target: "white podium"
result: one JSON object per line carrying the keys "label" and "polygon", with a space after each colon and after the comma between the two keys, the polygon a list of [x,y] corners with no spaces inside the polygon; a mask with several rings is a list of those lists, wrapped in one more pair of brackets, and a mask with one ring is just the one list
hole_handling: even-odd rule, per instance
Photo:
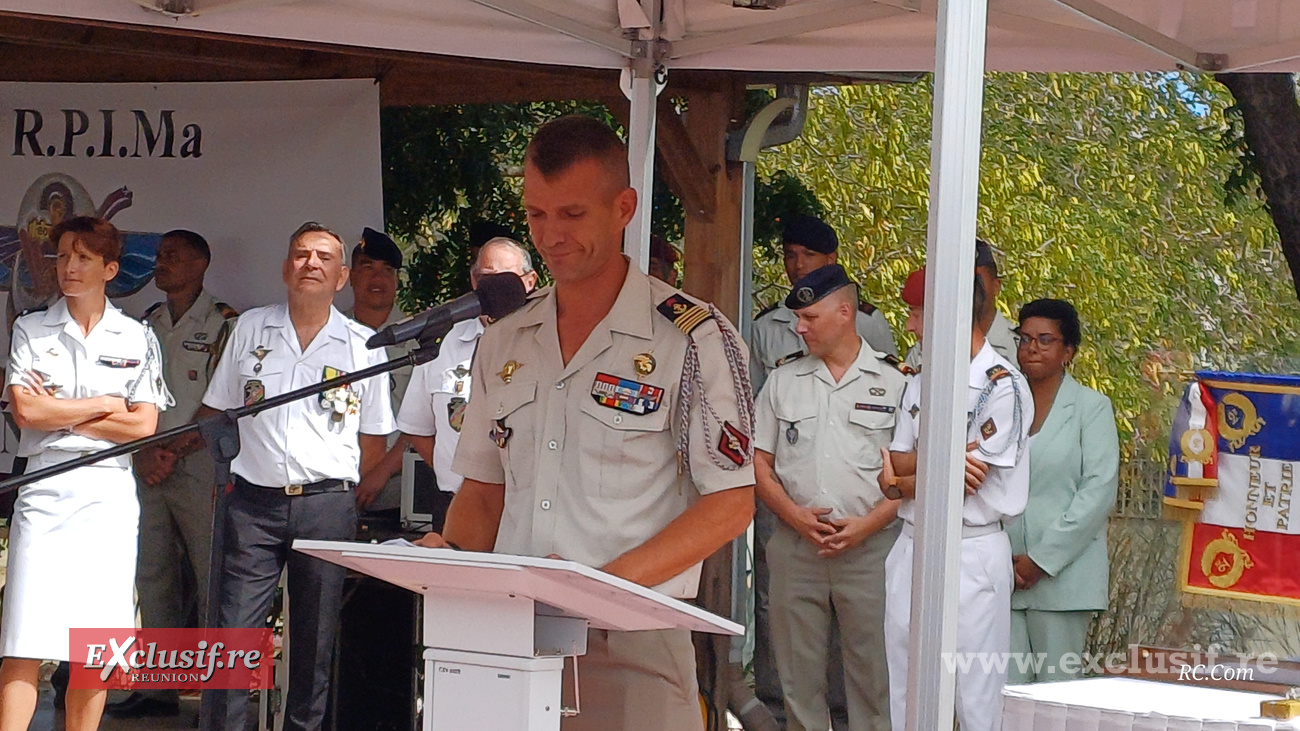
{"label": "white podium", "polygon": [[423,725],[424,731],[560,731],[563,658],[585,654],[588,628],[621,631],[676,629],[740,636],[743,626],[642,586],[571,561],[404,546],[330,541],[296,540],[294,549],[416,592],[423,597],[424,688]]}

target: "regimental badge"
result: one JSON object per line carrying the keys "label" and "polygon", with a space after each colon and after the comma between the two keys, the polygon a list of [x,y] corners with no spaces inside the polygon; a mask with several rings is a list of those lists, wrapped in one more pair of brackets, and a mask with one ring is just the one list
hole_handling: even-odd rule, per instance
{"label": "regimental badge", "polygon": [[792,445],[796,444],[799,438],[799,430],[793,423],[786,429],[785,433],[788,443]]}
{"label": "regimental badge", "polygon": [[244,386],[244,405],[248,406],[265,400],[265,388],[263,384],[260,380],[248,380]]}
{"label": "regimental badge", "polygon": [[870,395],[879,397],[880,396],[884,396],[886,393],[886,389],[878,387],[873,387],[869,389]]}
{"label": "regimental badge", "polygon": [[719,452],[738,466],[743,466],[749,453],[750,441],[749,437],[729,422],[724,422],[718,446]]}
{"label": "regimental badge", "polygon": [[523,364],[511,360],[505,363],[501,371],[497,374],[503,382],[508,384],[511,383],[513,376],[518,369],[522,367]]}
{"label": "regimental badge", "polygon": [[504,419],[499,419],[494,421],[494,425],[489,433],[491,440],[500,448],[504,449],[512,435],[512,429],[505,426]]}
{"label": "regimental badge", "polygon": [[651,351],[634,356],[633,360],[634,368],[638,374],[644,377],[651,375],[654,371],[657,365]]}
{"label": "regimental badge", "polygon": [[995,435],[998,430],[995,422],[991,417],[980,426],[980,433],[984,439],[988,439]]}
{"label": "regimental badge", "polygon": [[[209,343],[193,341],[183,341],[183,347],[188,351],[194,352],[211,353],[211,344]],[[260,366],[260,361],[258,365]]]}
{"label": "regimental badge", "polygon": [[133,368],[139,366],[141,361],[137,359],[120,358],[108,356],[100,356],[96,364],[112,368]]}
{"label": "regimental badge", "polygon": [[855,410],[866,411],[891,414],[895,412],[895,407],[889,405],[865,403],[855,403]]}
{"label": "regimental badge", "polygon": [[795,299],[801,304],[810,304],[814,299],[815,295],[814,290],[810,287],[804,286],[795,291]]}
{"label": "regimental badge", "polygon": [[457,433],[461,432],[463,424],[465,410],[467,405],[467,400],[460,397],[454,397],[449,402],[447,407],[448,411],[448,419],[450,427]]}
{"label": "regimental badge", "polygon": [[249,353],[254,355],[260,363],[272,350],[260,344],[258,347]]}
{"label": "regimental badge", "polygon": [[665,390],[659,387],[604,373],[598,373],[592,386],[591,395],[600,405],[638,415],[644,415],[656,411],[660,406]]}

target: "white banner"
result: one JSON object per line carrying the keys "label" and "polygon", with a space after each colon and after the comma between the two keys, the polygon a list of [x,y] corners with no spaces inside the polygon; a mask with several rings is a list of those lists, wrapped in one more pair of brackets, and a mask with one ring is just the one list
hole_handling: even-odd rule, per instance
{"label": "white banner", "polygon": [[[364,226],[383,229],[378,85],[371,80],[176,84],[74,84],[0,83],[0,159],[4,160],[0,184],[0,287],[11,294],[19,310],[40,304],[45,294],[26,266],[35,242],[59,219],[73,215],[103,215],[126,235],[122,272],[109,288],[116,303],[134,316],[165,297],[150,283],[159,234],[178,227],[198,232],[210,242],[213,256],[205,287],[239,310],[284,299],[281,267],[290,233],[304,221],[315,220],[340,233],[350,250]],[[350,292],[344,289],[339,303],[350,302]]]}

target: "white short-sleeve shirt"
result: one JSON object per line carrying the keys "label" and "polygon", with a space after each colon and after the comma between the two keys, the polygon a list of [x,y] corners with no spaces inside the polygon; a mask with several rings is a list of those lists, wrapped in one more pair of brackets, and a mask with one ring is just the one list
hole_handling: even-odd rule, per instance
{"label": "white short-sleeve shirt", "polygon": [[[389,378],[381,375],[347,385],[358,404],[340,419],[320,396],[310,397],[239,420],[241,450],[231,466],[234,472],[253,484],[270,487],[306,484],[327,479],[359,480],[360,453],[357,434],[386,435],[394,431]],[[220,411],[245,406],[339,375],[386,362],[384,350],[368,350],[364,344],[374,331],[349,319],[332,307],[328,322],[304,351],[300,348],[286,303],[252,309],[239,317],[202,402]]]}
{"label": "white short-sleeve shirt", "polygon": [[[162,411],[174,403],[164,381],[161,349],[148,326],[124,314],[106,299],[103,317],[86,336],[68,311],[66,300],[61,298],[46,310],[28,314],[17,319],[12,332],[7,386],[22,384],[26,371],[37,371],[56,398],[79,399],[110,395],[123,397],[130,403],[152,403]],[[115,443],[62,430],[51,432],[23,428],[20,439],[19,456],[30,457],[47,450],[75,452],[88,452],[114,447]]]}
{"label": "white short-sleeve shirt", "polygon": [[397,427],[401,432],[415,436],[434,437],[433,468],[440,491],[458,492],[464,478],[451,469],[460,435],[464,414],[471,392],[471,365],[478,340],[485,328],[477,317],[456,324],[443,339],[438,357],[415,368],[397,418]]}
{"label": "white short-sleeve shirt", "polygon": [[[968,422],[967,441],[981,443],[973,455],[990,466],[984,482],[974,495],[966,496],[963,505],[963,524],[969,526],[985,526],[1020,515],[1027,504],[1029,485],[1028,433],[1034,419],[1033,400],[1024,377],[986,341],[970,364],[967,408]],[[919,414],[922,397],[921,379],[918,375],[912,377],[904,394],[890,451],[903,453],[916,451],[919,434]],[[915,514],[915,500],[903,499],[898,516],[911,524]],[[980,396],[993,375],[998,375],[994,389],[975,414]],[[999,369],[1006,369],[1007,375],[1000,375]],[[1018,403],[1020,413],[1017,421],[1016,410]]]}

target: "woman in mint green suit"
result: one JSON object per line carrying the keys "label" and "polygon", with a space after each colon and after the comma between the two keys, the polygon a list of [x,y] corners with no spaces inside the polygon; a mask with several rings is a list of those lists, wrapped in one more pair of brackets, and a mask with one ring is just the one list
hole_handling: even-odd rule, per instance
{"label": "woman in mint green suit", "polygon": [[[1016,591],[1012,595],[1011,649],[1014,655],[1009,667],[1009,683],[1021,683],[1072,678],[1083,669],[1079,663],[1092,615],[1108,606],[1107,522],[1116,499],[1119,454],[1117,430],[1109,398],[1075,381],[1067,371],[1080,343],[1080,326],[1076,309],[1063,300],[1041,299],[1021,307],[1017,336],[1019,365],[1033,392],[1035,419],[1030,432],[1030,493],[1025,512],[1007,527],[1012,547]],[[1034,663],[1021,665],[1027,655]]]}

